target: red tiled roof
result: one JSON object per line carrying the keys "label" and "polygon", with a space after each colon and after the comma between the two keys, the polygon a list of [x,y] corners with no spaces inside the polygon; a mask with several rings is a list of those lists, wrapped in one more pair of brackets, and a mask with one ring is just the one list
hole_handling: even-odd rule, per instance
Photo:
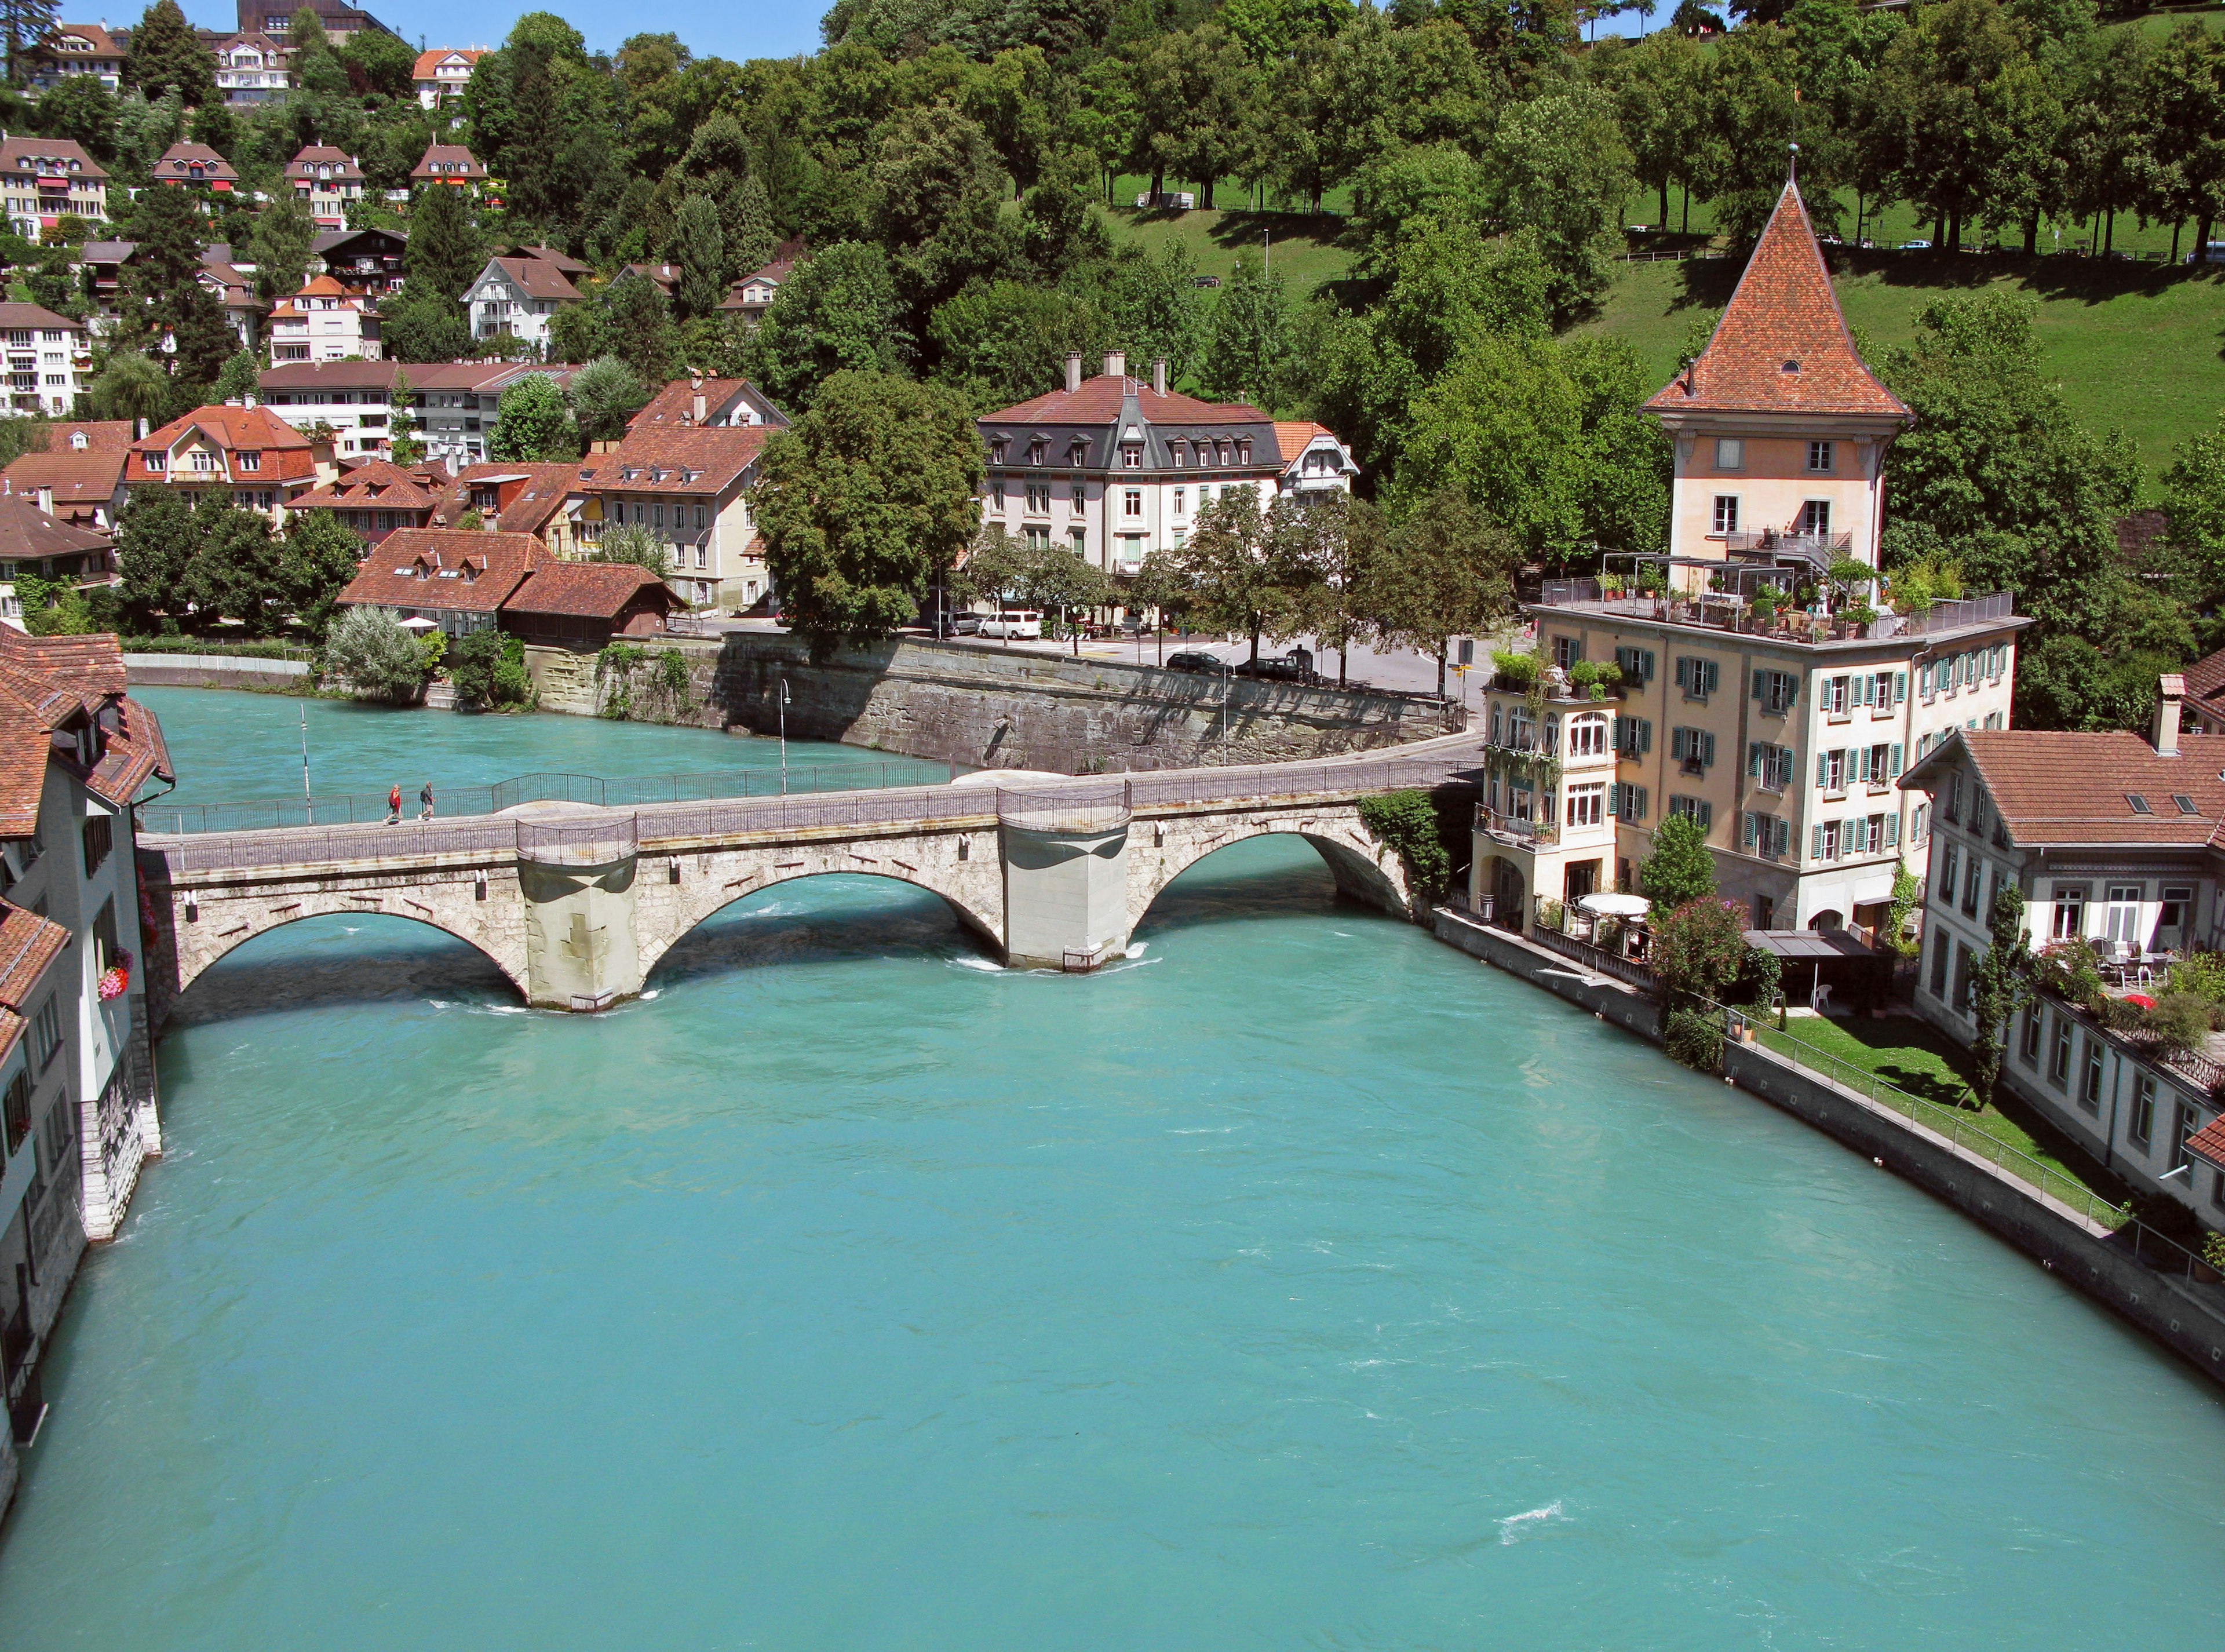
{"label": "red tiled roof", "polygon": [[650,570],[629,564],[576,561],[548,563],[535,568],[503,606],[505,614],[576,617],[614,621],[646,593],[668,611],[678,602],[661,579]]}
{"label": "red tiled roof", "polygon": [[88,510],[93,506],[114,503],[122,485],[128,453],[123,451],[63,451],[25,453],[0,472],[0,484],[16,494],[35,497],[40,488],[52,489],[56,515],[67,515],[73,505]]}
{"label": "red tiled roof", "polygon": [[1266,414],[1249,404],[1212,404],[1173,391],[1161,396],[1145,381],[1123,376],[1101,374],[1083,381],[1077,391],[1060,389],[982,416],[980,423],[1032,423],[1049,425],[1105,425],[1119,419],[1126,396],[1134,395],[1144,419],[1154,423],[1268,423]]}
{"label": "red tiled roof", "polygon": [[491,613],[498,610],[529,573],[554,560],[537,538],[525,534],[405,528],[393,532],[369,554],[359,572],[336,599],[341,604]]}
{"label": "red tiled roof", "polygon": [[109,551],[114,543],[108,535],[76,528],[40,510],[33,495],[0,492],[0,560],[36,560],[54,556]]}
{"label": "red tiled roof", "polygon": [[2187,1149],[2193,1155],[2225,1171],[2225,1115],[2220,1115],[2188,1140]]}
{"label": "red tiled roof", "polygon": [[485,463],[465,467],[444,489],[435,505],[432,525],[453,527],[471,509],[473,484],[482,488],[502,478],[523,478],[521,486],[499,488],[498,496],[507,498],[496,518],[489,522],[482,512],[482,526],[488,530],[539,535],[575,489],[584,491],[586,484],[578,481],[581,465],[572,463]]}
{"label": "red tiled roof", "polygon": [[[2195,848],[2225,839],[2225,736],[2182,735],[2178,757],[2161,756],[2143,736],[2126,731],[2081,732],[2026,730],[1961,730],[1910,769],[1901,783],[1911,789],[1929,789],[1944,761],[1965,750],[2014,844],[2019,847],[2132,845]],[[2196,813],[2184,813],[2174,800],[2181,794],[2190,799]],[[2151,812],[2141,814],[2129,800],[2141,796]]]}
{"label": "red tiled roof", "polygon": [[268,408],[212,405],[201,407],[132,444],[125,478],[129,483],[172,484],[223,480],[219,476],[198,479],[193,472],[148,472],[144,459],[149,453],[166,453],[195,430],[201,432],[228,454],[244,450],[264,454],[257,482],[295,480],[315,474],[314,448],[307,438]]}
{"label": "red tiled roof", "polygon": [[159,725],[152,713],[125,697],[126,676],[119,639],[112,635],[39,638],[0,628],[0,837],[28,837],[35,828],[48,762],[59,756],[50,735],[112,705],[117,711],[116,727],[105,738],[103,754],[85,782],[89,788],[115,808],[124,807],[151,776],[172,773]]}
{"label": "red tiled roof", "polygon": [[434,80],[440,65],[450,59],[461,59],[473,66],[485,54],[487,48],[439,48],[424,51],[416,58],[412,76],[415,80]]}
{"label": "red tiled roof", "polygon": [[501,256],[534,259],[550,263],[569,277],[592,274],[593,267],[560,250],[543,244],[529,245],[511,245],[503,250]]}
{"label": "red tiled roof", "polygon": [[320,165],[335,169],[322,181],[361,181],[363,175],[350,155],[335,147],[328,145],[310,145],[302,149],[286,167],[285,172],[289,180],[299,181],[318,181],[315,168]]}
{"label": "red tiled roof", "polygon": [[201,178],[238,181],[238,173],[215,150],[207,145],[187,142],[174,142],[161,156],[152,172],[157,180],[168,177],[193,180],[192,167],[197,164],[202,168]]}
{"label": "red tiled roof", "polygon": [[[10,1013],[28,1010],[47,973],[68,944],[72,934],[65,926],[10,902],[0,902],[0,1003]],[[23,1025],[20,1014],[10,1013],[7,1017],[16,1023],[12,1029],[0,1022],[0,1054],[11,1048]]]}
{"label": "red tiled roof", "polygon": [[153,712],[127,697],[117,701],[123,721],[118,731],[109,735],[103,755],[87,781],[88,788],[115,808],[124,808],[152,777],[174,778],[166,744]]}
{"label": "red tiled roof", "polygon": [[1334,435],[1326,427],[1309,421],[1277,421],[1273,424],[1282,463],[1287,465],[1300,456],[1317,437]]}
{"label": "red tiled roof", "polygon": [[487,174],[485,167],[465,146],[434,143],[429,146],[409,176],[416,180],[444,180],[460,177],[469,180],[483,180]]}
{"label": "red tiled roof", "polygon": [[705,398],[707,420],[715,420],[722,410],[743,395],[757,389],[748,379],[708,377],[703,381],[699,392],[690,378],[670,380],[628,422],[629,432],[649,427],[682,427],[693,425],[693,402],[698,393]]}
{"label": "red tiled roof", "polygon": [[581,485],[599,493],[624,492],[711,497],[726,491],[758,457],[770,433],[764,426],[743,427],[658,427],[631,431],[594,469],[591,481]]}
{"label": "red tiled roof", "polygon": [[0,329],[62,329],[80,333],[85,331],[84,324],[33,303],[19,301],[0,301]]}
{"label": "red tiled roof", "polygon": [[2221,649],[2197,661],[2185,669],[2184,674],[2187,699],[2208,701],[2219,698],[2225,691],[2225,649]]}
{"label": "red tiled roof", "polygon": [[[133,438],[134,424],[129,420],[59,421],[48,425],[48,453],[76,451],[122,453],[127,450]],[[82,450],[75,447],[75,438],[81,433],[86,439]]]}
{"label": "red tiled roof", "polygon": [[63,138],[19,135],[0,138],[0,171],[31,171],[30,161],[41,159],[77,163],[63,176],[104,181],[110,176],[78,142]]}
{"label": "red tiled roof", "polygon": [[1797,188],[1789,181],[1712,336],[1696,362],[1645,403],[1654,412],[1745,412],[1883,415],[1907,421],[1910,410],[1873,376],[1854,349]]}
{"label": "red tiled roof", "polygon": [[437,493],[408,472],[384,459],[373,459],[358,465],[326,485],[284,502],[288,510],[377,508],[389,510],[429,511],[436,502]]}
{"label": "red tiled roof", "polygon": [[529,297],[562,301],[577,300],[582,296],[561,269],[550,261],[539,258],[498,257],[491,261],[519,290]]}

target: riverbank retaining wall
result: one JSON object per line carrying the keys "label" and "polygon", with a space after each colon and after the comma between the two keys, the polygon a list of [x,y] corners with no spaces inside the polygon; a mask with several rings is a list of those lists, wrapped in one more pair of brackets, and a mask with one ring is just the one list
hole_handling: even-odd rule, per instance
{"label": "riverbank retaining wall", "polygon": [[311,669],[306,661],[246,656],[176,653],[131,654],[124,655],[128,683],[133,686],[298,689],[303,687]]}
{"label": "riverbank retaining wall", "polygon": [[[650,663],[636,670],[629,714],[639,718],[775,735],[781,727],[781,685],[788,687],[787,733],[969,766],[1084,774],[1290,761],[1385,747],[1461,731],[1465,714],[1399,696],[1214,677],[1112,661],[907,639],[843,651],[815,662],[802,641],[783,634],[752,632],[650,643]],[[592,716],[604,710],[612,686],[595,680],[595,656],[529,647],[527,660],[544,709]],[[659,687],[656,655],[675,648],[688,662],[688,692],[676,701]]]}
{"label": "riverbank retaining wall", "polygon": [[[1725,1048],[1723,1074],[1730,1082],[1793,1115],[1959,1210],[2072,1286],[2164,1343],[2219,1383],[2225,1383],[2225,1286],[2196,1283],[2148,1267],[2133,1255],[2128,1242],[1949,1139],[1756,1043],[1729,1042]],[[1550,991],[1646,1040],[1658,1043],[1657,1003],[1633,987],[1587,973],[1564,958],[1460,913],[1440,909],[1433,925],[1438,939]]]}

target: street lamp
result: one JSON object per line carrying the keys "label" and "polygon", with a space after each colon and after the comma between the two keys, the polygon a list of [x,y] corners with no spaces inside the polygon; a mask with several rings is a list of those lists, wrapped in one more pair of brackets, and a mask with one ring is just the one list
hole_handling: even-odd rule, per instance
{"label": "street lamp", "polygon": [[785,746],[785,712],[789,701],[789,681],[783,677],[779,681],[778,700],[781,779],[781,794],[784,797],[787,794],[788,781]]}

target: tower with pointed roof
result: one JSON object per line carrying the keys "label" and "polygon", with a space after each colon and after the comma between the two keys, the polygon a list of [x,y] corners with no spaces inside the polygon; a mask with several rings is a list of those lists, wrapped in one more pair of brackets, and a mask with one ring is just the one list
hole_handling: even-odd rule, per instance
{"label": "tower with pointed roof", "polygon": [[[1884,506],[1883,465],[1891,441],[1912,421],[1910,411],[1870,370],[1854,345],[1797,186],[1789,181],[1706,348],[1644,405],[1676,441],[1670,554],[1697,563],[1778,545],[1808,552],[1819,566],[1846,556],[1877,566]],[[1677,583],[1687,588],[1704,582],[1689,564]]]}

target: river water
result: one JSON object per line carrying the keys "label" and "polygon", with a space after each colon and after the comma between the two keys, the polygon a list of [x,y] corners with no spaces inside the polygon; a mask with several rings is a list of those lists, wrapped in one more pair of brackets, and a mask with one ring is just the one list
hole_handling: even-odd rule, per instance
{"label": "river water", "polygon": [[[236,953],[194,988],[160,1052],[168,1155],[145,1177],[124,1238],[87,1259],[46,1385],[56,1403],[0,1544],[0,1643],[9,1648],[593,1649],[2000,1648],[2215,1647],[2225,1630],[2225,1405],[2203,1380],[1963,1219],[1795,1122],[1393,921],[1345,907],[1302,845],[1252,841],[1216,854],[1168,891],[1125,965],[1088,979],[997,970],[931,896],[867,878],[792,883],[733,907],[670,955],[644,1001],[599,1018],[523,1012],[475,954],[398,920],[307,921]],[[268,701],[155,692],[182,768],[286,754],[291,716],[257,722]],[[413,752],[477,742],[495,771],[536,769],[590,725],[412,715]],[[599,727],[599,772],[661,772],[687,734]]]}

